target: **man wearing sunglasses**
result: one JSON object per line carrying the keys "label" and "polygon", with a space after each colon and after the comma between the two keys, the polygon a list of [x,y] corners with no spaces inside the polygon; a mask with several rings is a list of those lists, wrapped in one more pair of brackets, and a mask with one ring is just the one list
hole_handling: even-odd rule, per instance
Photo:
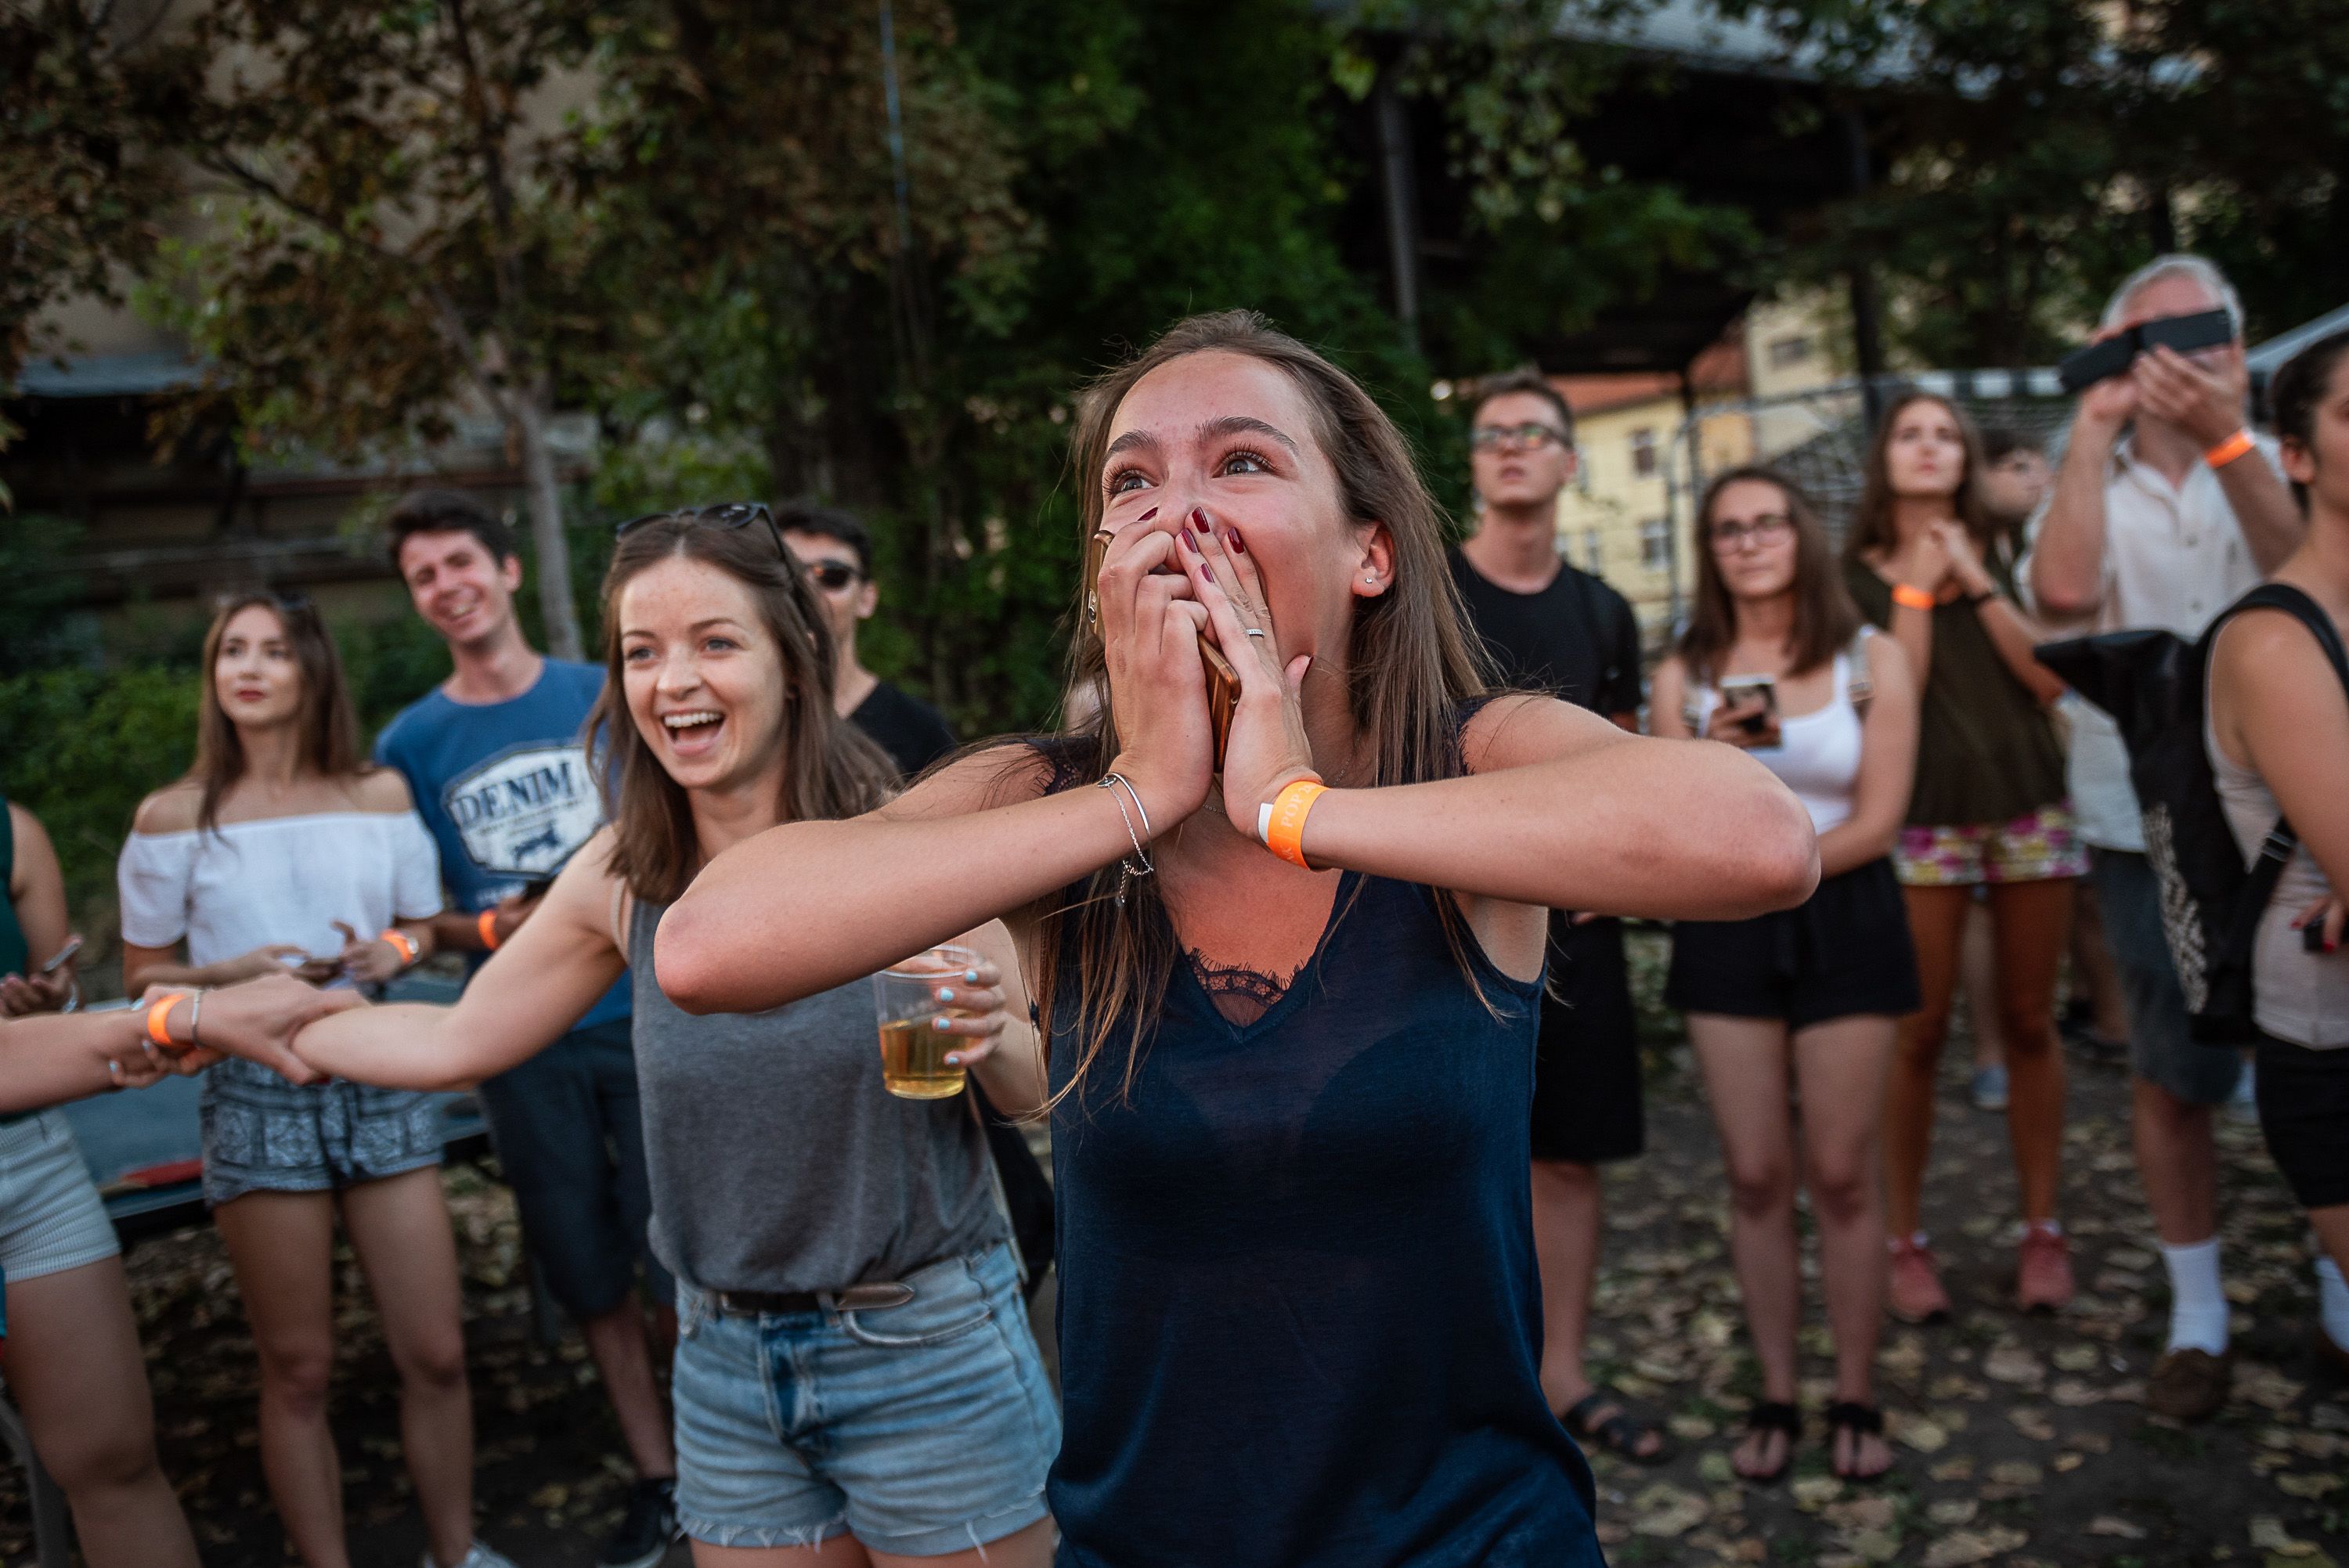
{"label": "man wearing sunglasses", "polygon": [[[549,880],[603,822],[603,808],[584,747],[582,729],[605,682],[599,666],[546,658],[530,645],[514,612],[523,570],[508,527],[470,495],[422,490],[403,497],[387,519],[390,555],[419,614],[445,641],[454,670],[450,678],[395,717],[376,741],[375,759],[399,770],[438,845],[450,912],[435,919],[436,946],[463,952],[474,969],[529,917]],[[646,1246],[650,1204],[633,1044],[629,980],[625,974],[575,1028],[543,1053],[480,1086],[502,1171],[516,1197],[525,1244],[550,1293],[580,1328],[612,1402],[637,1477],[621,1524],[598,1553],[598,1568],[649,1568],[676,1539],[673,1452],[668,1422],[655,1379],[636,1269],[658,1310],[668,1315],[672,1283]]]}
{"label": "man wearing sunglasses", "polygon": [[[1574,1435],[1643,1464],[1669,1457],[1661,1433],[1634,1419],[1617,1395],[1590,1384],[1582,1359],[1597,1269],[1601,1214],[1599,1165],[1638,1155],[1645,1143],[1640,1057],[1621,924],[1616,919],[1557,912],[1552,917],[1548,975],[1537,1041],[1531,1145],[1533,1213],[1546,1315],[1543,1387]],[[1561,558],[1556,534],[1558,496],[1577,470],[1572,414],[1566,398],[1536,370],[1489,377],[1478,387],[1471,432],[1473,471],[1480,514],[1476,531],[1451,555],[1451,568],[1471,620],[1507,686],[1551,693],[1637,731],[1642,697],[1640,635],[1636,616],[1620,593]]]}
{"label": "man wearing sunglasses", "polygon": [[834,707],[888,753],[904,777],[910,779],[957,745],[953,732],[937,710],[863,667],[857,655],[859,624],[875,614],[879,593],[871,573],[871,536],[859,520],[843,510],[796,502],[781,507],[776,517],[787,546],[809,573],[825,610],[838,655]]}

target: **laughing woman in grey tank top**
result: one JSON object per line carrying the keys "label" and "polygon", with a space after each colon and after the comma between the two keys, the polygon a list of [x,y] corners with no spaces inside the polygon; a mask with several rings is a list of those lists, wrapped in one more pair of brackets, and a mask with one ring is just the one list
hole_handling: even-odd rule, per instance
{"label": "laughing woman in grey tank top", "polygon": [[[630,966],[656,1253],[679,1281],[680,1336],[675,1367],[678,1520],[704,1568],[926,1561],[1040,1566],[1050,1553],[1043,1486],[1060,1432],[978,1125],[965,1097],[920,1102],[889,1096],[882,1082],[874,987],[865,976],[756,1015],[687,1016],[659,991],[651,946],[658,918],[710,855],[782,821],[854,815],[885,798],[886,760],[832,709],[832,650],[812,591],[762,506],[743,504],[658,515],[623,525],[604,591],[609,678],[590,729],[615,792],[613,820],[566,865],[537,910],[450,1008],[391,1005],[354,1010],[305,1027],[295,1048],[316,1071],[391,1087],[455,1088],[504,1070],[553,1043]],[[985,958],[950,988],[957,1056],[985,1078],[1035,1070],[1033,1029],[1009,1018],[998,967],[1011,968],[1009,938],[999,923],[965,938]],[[1014,1104],[1033,1099],[1033,1086],[1005,1086]]]}

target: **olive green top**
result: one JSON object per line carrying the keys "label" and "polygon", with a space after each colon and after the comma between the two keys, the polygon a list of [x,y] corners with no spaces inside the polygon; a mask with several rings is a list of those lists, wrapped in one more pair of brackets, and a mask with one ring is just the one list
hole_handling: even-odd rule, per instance
{"label": "olive green top", "polygon": [[[1932,615],[1930,670],[1920,705],[1920,735],[1915,779],[1907,821],[1913,826],[2001,825],[2065,799],[2064,758],[2045,709],[2005,665],[1975,607],[1961,599],[1938,605]],[[1861,611],[1873,624],[1889,630],[1892,614],[1891,585],[1864,562],[1847,562],[1847,583]],[[2012,593],[2012,577],[1995,562],[1991,569],[2005,592]]]}

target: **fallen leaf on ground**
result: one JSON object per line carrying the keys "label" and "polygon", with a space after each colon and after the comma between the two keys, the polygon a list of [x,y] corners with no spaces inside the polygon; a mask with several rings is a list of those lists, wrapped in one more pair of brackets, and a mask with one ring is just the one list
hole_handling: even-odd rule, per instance
{"label": "fallen leaf on ground", "polygon": [[1637,1513],[1630,1528],[1637,1534],[1670,1538],[1683,1534],[1708,1517],[1710,1507],[1702,1498],[1664,1482],[1658,1482],[1640,1493],[1630,1504]]}
{"label": "fallen leaf on ground", "polygon": [[1922,1568],[1963,1568],[1967,1565],[1987,1562],[2003,1553],[2011,1553],[2027,1542],[2027,1534],[2021,1530],[1993,1526],[1979,1532],[1957,1531],[1932,1542],[1922,1560]]}
{"label": "fallen leaf on ground", "polygon": [[2324,1497],[2342,1485],[2342,1478],[2336,1474],[2303,1473],[2280,1475],[2275,1478],[2278,1488],[2294,1498],[2315,1499]]}
{"label": "fallen leaf on ground", "polygon": [[2055,1405],[2066,1408],[2081,1408],[2101,1402],[2106,1397],[2104,1391],[2078,1378],[2066,1377],[2056,1380],[2048,1396]]}
{"label": "fallen leaf on ground", "polygon": [[2129,1540],[2142,1539],[2146,1532],[2143,1528],[2116,1516],[2099,1515],[2087,1525],[2087,1534]]}
{"label": "fallen leaf on ground", "polygon": [[1900,1422],[1897,1439],[1921,1453],[1934,1453],[1946,1447],[1949,1440],[1948,1433],[1935,1422],[1920,1418]]}
{"label": "fallen leaf on ground", "polygon": [[1999,1484],[2018,1487],[2038,1486],[2044,1480],[2044,1470],[2038,1464],[2028,1461],[2010,1460],[1993,1464],[1989,1471],[1990,1479]]}
{"label": "fallen leaf on ground", "polygon": [[1789,1491],[1797,1506],[1807,1511],[1816,1511],[1839,1496],[1845,1488],[1840,1479],[1828,1475],[1802,1477],[1793,1481]]}
{"label": "fallen leaf on ground", "polygon": [[1973,1519],[1980,1508],[1978,1501],[1968,1499],[1945,1499],[1933,1501],[1927,1509],[1927,1517],[1932,1523],[1945,1527],[1964,1524]]}
{"label": "fallen leaf on ground", "polygon": [[2017,1407],[2007,1411],[2008,1421],[2023,1436],[2036,1441],[2051,1441],[2055,1436],[2055,1429],[2044,1412],[2033,1407]]}
{"label": "fallen leaf on ground", "polygon": [[2059,1474],[2067,1474],[2077,1469],[2085,1462],[2084,1455],[2073,1451],[2057,1455],[2051,1462],[2051,1468]]}
{"label": "fallen leaf on ground", "polygon": [[2240,1362],[2235,1368],[2232,1386],[2236,1396],[2272,1411],[2282,1411],[2292,1405],[2304,1390],[2304,1385],[2285,1377],[2273,1367],[2252,1362]]}
{"label": "fallen leaf on ground", "polygon": [[2315,1555],[2319,1549],[2315,1542],[2294,1539],[2288,1534],[2280,1519],[2272,1516],[2259,1516],[2250,1522],[2249,1534],[2251,1546],[2286,1558],[2303,1559]]}
{"label": "fallen leaf on ground", "polygon": [[2003,1344],[1992,1348],[1984,1360],[1983,1368],[1985,1375],[1997,1381],[2010,1384],[2036,1386],[2044,1380],[2045,1369],[2036,1356],[2024,1346],[2013,1344]]}

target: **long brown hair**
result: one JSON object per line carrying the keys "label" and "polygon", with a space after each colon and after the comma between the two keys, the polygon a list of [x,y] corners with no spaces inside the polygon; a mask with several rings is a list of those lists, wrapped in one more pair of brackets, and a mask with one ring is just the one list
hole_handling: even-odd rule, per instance
{"label": "long brown hair", "polygon": [[642,903],[667,904],[682,893],[702,862],[686,790],[671,778],[636,728],[626,695],[619,598],[634,576],[667,559],[681,558],[715,566],[749,587],[782,663],[783,717],[777,741],[786,760],[778,805],[784,821],[856,816],[888,798],[894,775],[885,754],[833,709],[836,655],[810,583],[771,523],[721,529],[682,511],[641,521],[619,537],[603,586],[606,681],[586,724],[589,754],[602,779],[616,837],[609,869]]}
{"label": "long brown hair", "polygon": [[1789,479],[1768,465],[1748,465],[1720,472],[1707,485],[1696,514],[1696,583],[1692,616],[1676,649],[1692,679],[1711,684],[1718,676],[1717,663],[1736,642],[1736,607],[1723,577],[1711,538],[1714,507],[1727,487],[1743,482],[1764,482],[1778,490],[1795,530],[1794,621],[1788,651],[1790,674],[1799,675],[1827,662],[1857,634],[1863,618],[1844,583],[1822,522],[1806,495]]}
{"label": "long brown hair", "polygon": [[1958,428],[1964,452],[1964,470],[1951,501],[1953,512],[1981,550],[1992,550],[1999,527],[1982,499],[1981,481],[1987,466],[1982,441],[1975,423],[1960,406],[1940,395],[1912,387],[1898,392],[1889,401],[1876,428],[1865,459],[1863,485],[1845,548],[1846,558],[1860,561],[1869,554],[1886,555],[1899,549],[1895,499],[1889,470],[1889,449],[1899,417],[1918,402],[1933,402],[1948,411]]}
{"label": "long brown hair", "polygon": [[[1133,388],[1154,370],[1195,353],[1226,352],[1261,360],[1286,374],[1311,410],[1315,438],[1333,466],[1346,517],[1383,522],[1392,537],[1395,562],[1387,593],[1356,601],[1347,655],[1347,695],[1350,717],[1369,749],[1369,773],[1348,783],[1381,786],[1456,776],[1464,771],[1456,730],[1461,705],[1491,685],[1444,560],[1443,514],[1421,479],[1405,438],[1366,391],[1345,372],[1253,311],[1229,311],[1186,317],[1133,358],[1092,383],[1079,400],[1071,465],[1081,501],[1080,542],[1099,527],[1106,504],[1100,476],[1117,409]],[[1043,911],[1038,924],[1037,999],[1049,1048],[1062,962],[1073,957],[1081,982],[1075,1022],[1081,1052],[1062,1095],[1074,1091],[1101,1054],[1118,1018],[1131,1009],[1137,1027],[1123,1078],[1130,1089],[1143,1039],[1179,955],[1154,879],[1136,880],[1127,891],[1130,911],[1114,903],[1120,873],[1114,865],[1095,873],[1077,895]],[[1089,723],[1054,742],[1056,770],[1091,781],[1108,770],[1119,744],[1104,702]],[[1107,690],[1105,653],[1098,634],[1085,628],[1081,583],[1069,687]],[[1451,899],[1437,902],[1453,951],[1474,983],[1465,944],[1473,940]]]}
{"label": "long brown hair", "polygon": [[354,778],[374,771],[359,752],[356,717],[337,649],[310,598],[256,588],[230,593],[222,599],[203,641],[196,757],[184,780],[200,784],[199,828],[214,831],[222,797],[246,773],[247,760],[238,730],[218,700],[217,665],[227,625],[244,609],[264,606],[275,616],[301,674],[302,696],[297,713],[299,758],[325,779]]}

